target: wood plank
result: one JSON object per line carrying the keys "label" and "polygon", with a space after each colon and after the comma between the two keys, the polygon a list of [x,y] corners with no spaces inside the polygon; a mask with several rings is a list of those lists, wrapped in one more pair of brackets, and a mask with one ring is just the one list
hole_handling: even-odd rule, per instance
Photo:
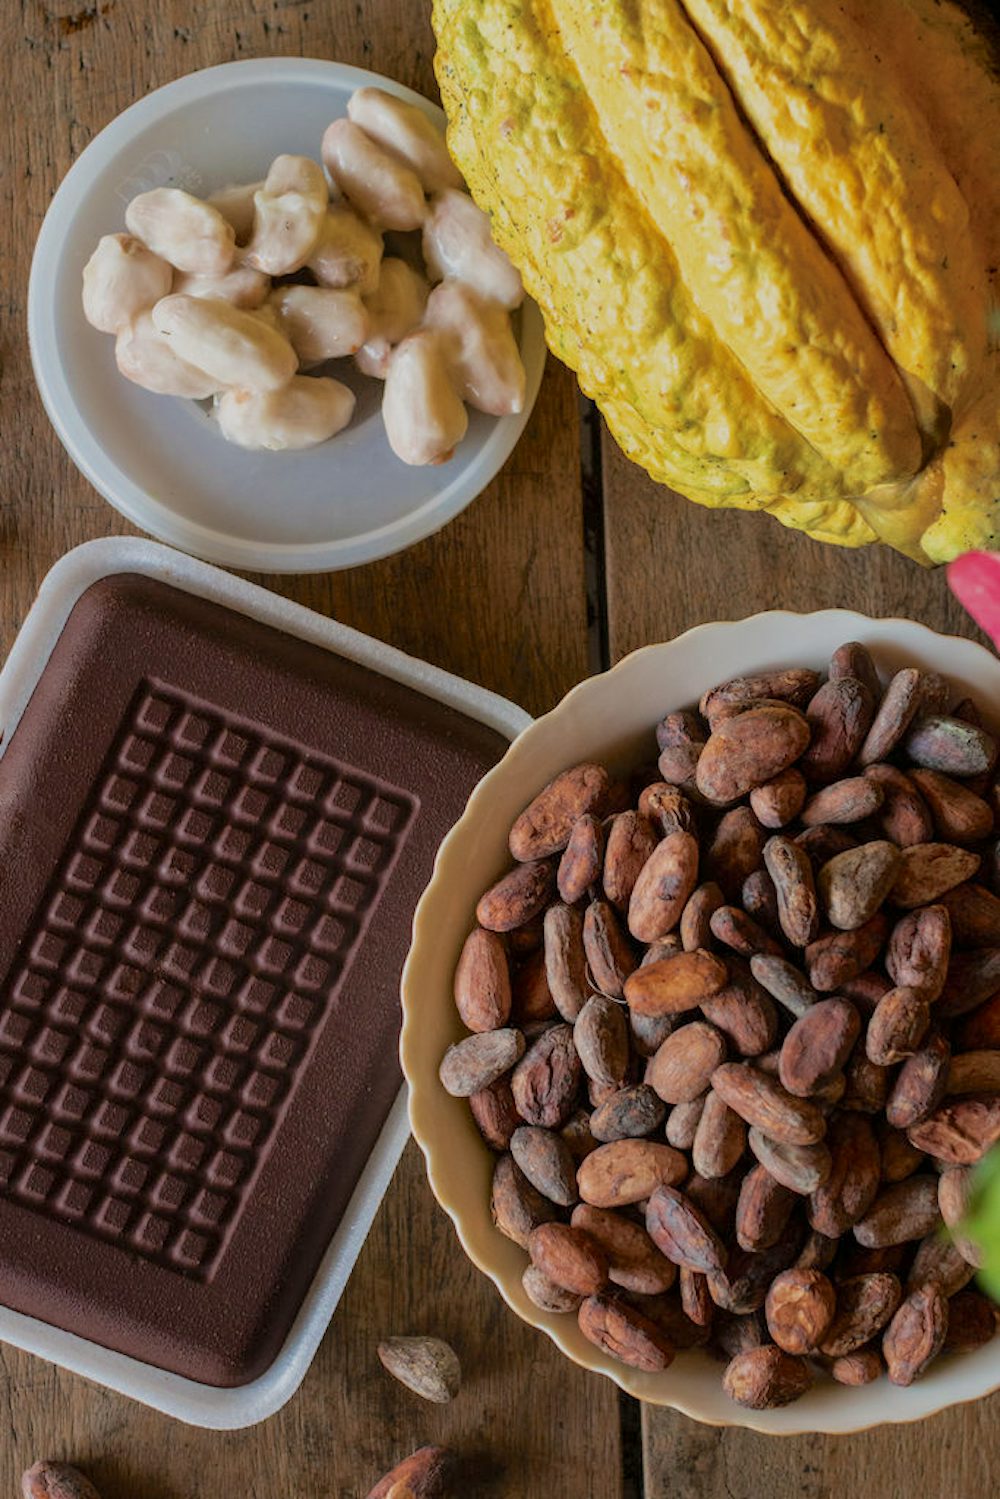
{"label": "wood plank", "polygon": [[[578,1494],[578,1432],[595,1433],[587,1459],[594,1493],[612,1499],[621,1494],[617,1392],[567,1365],[546,1338],[521,1324],[463,1255],[450,1225],[431,1197],[417,1150],[410,1145],[304,1389],[277,1418],[249,1432],[224,1435],[191,1431],[14,1350],[0,1350],[0,1492],[14,1494],[20,1469],[42,1454],[79,1462],[90,1469],[104,1498],[190,1499],[213,1492],[222,1473],[227,1491],[270,1499],[357,1498],[398,1457],[427,1440],[451,1441],[470,1461],[467,1493],[569,1499]],[[370,0],[321,5],[312,0],[215,0],[196,8],[182,0],[48,0],[45,6],[14,0],[0,8],[0,47],[18,64],[10,71],[0,159],[0,262],[5,298],[0,393],[6,462],[0,502],[0,646],[6,649],[45,570],[67,548],[91,537],[129,530],[73,469],[49,427],[33,387],[24,331],[27,274],[32,245],[50,196],[76,154],[116,113],[145,91],[197,67],[245,56],[279,53],[333,57],[381,70],[430,93],[432,43],[424,0]],[[525,438],[504,473],[463,517],[404,556],[346,574],[265,580],[289,595],[542,711],[587,670],[576,386],[564,371],[551,369]],[[451,1409],[430,1408],[392,1383],[377,1363],[374,1344],[386,1333],[432,1330],[453,1339],[464,1360],[467,1387]]]}
{"label": "wood plank", "polygon": [[[984,639],[948,591],[943,571],[926,571],[879,546],[854,553],[818,544],[761,515],[705,510],[657,486],[623,457],[606,432],[603,447],[609,636],[613,661],[642,645],[673,637],[696,624],[716,619],[737,619],[771,607],[800,611],[840,606],[879,616],[903,615],[940,630]],[[992,1432],[1000,1413],[1000,1395],[974,1405],[956,1408],[917,1426],[878,1429],[853,1438],[804,1437],[775,1440],[737,1429],[717,1431],[671,1411],[648,1406],[643,1409],[645,1499],[759,1499],[816,1499],[833,1494],[872,1492],[928,1494],[938,1499],[966,1499],[969,1494],[993,1491]]]}

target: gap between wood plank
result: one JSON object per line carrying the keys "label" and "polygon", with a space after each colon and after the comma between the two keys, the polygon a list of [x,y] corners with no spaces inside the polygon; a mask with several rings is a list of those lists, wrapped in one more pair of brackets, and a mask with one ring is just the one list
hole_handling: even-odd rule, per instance
{"label": "gap between wood plank", "polygon": [[[602,451],[602,423],[596,405],[581,394],[579,398],[580,422],[580,448],[583,512],[585,576],[587,602],[588,666],[592,674],[607,670],[611,665],[606,576],[605,520]],[[644,1499],[644,1484],[641,1405],[622,1391],[619,1396],[622,1499]]]}
{"label": "gap between wood plank", "polygon": [[602,449],[602,424],[596,405],[579,393],[580,430],[580,449],[588,642],[588,668],[591,674],[607,670],[611,664],[606,579],[606,560]]}

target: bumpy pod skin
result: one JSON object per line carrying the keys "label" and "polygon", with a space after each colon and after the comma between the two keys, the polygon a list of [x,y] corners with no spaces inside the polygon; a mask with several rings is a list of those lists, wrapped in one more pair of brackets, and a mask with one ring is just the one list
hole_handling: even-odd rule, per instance
{"label": "bumpy pod skin", "polygon": [[[624,451],[660,480],[705,505],[760,509],[820,539],[856,547],[880,538],[923,563],[941,561],[970,546],[995,546],[1000,535],[1000,355],[986,351],[992,275],[1000,247],[1000,199],[985,143],[1000,122],[1000,92],[973,28],[951,1],[893,0],[890,7],[828,6],[797,0],[792,37],[759,0],[682,7],[668,0],[593,6],[574,0],[436,0],[437,72],[449,121],[449,145],[473,193],[546,317],[549,342],[596,398]],[[707,219],[672,210],[669,200],[680,180],[697,181]],[[715,244],[739,250],[712,263],[698,248],[706,223],[722,227]],[[771,158],[804,211],[790,216]],[[684,110],[695,71],[700,82],[692,97],[719,107]],[[941,128],[958,81],[966,101]],[[833,205],[844,200],[850,230],[834,223]],[[747,296],[726,297],[745,274]],[[771,256],[786,232],[791,253]],[[940,45],[944,77],[933,78]],[[851,372],[871,366],[859,387]]]}

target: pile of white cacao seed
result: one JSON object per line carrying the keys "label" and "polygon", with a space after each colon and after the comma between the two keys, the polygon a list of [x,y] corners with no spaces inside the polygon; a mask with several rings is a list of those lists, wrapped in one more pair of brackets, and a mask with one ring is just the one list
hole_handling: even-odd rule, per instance
{"label": "pile of white cacao seed", "polygon": [[142,193],[127,205],[126,232],[103,235],[83,272],[83,307],[91,325],[114,336],[120,374],[153,392],[211,402],[220,433],[245,449],[298,450],[326,441],[348,425],[355,410],[355,393],[322,369],[332,360],[353,358],[361,373],[384,381],[382,412],[390,448],[407,465],[437,464],[449,459],[467,431],[467,405],[498,417],[523,410],[526,377],[509,317],[524,297],[520,276],[491,238],[489,220],[475,205],[448,154],[443,134],[419,108],[375,87],[353,93],[346,118],[335,119],[322,137],[322,165],[302,155],[278,155],[263,182],[226,187],[204,199],[169,185]]}

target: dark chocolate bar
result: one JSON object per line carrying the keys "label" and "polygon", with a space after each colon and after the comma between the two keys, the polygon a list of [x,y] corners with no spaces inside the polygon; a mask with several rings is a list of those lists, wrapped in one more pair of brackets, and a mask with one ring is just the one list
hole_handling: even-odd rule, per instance
{"label": "dark chocolate bar", "polygon": [[0,1302],[154,1365],[219,1387],[247,1383],[274,1360],[400,1087],[398,986],[414,909],[440,843],[476,782],[507,748],[501,735],[408,687],[223,607],[138,575],[117,575],[91,587],[76,604],[0,765]]}

